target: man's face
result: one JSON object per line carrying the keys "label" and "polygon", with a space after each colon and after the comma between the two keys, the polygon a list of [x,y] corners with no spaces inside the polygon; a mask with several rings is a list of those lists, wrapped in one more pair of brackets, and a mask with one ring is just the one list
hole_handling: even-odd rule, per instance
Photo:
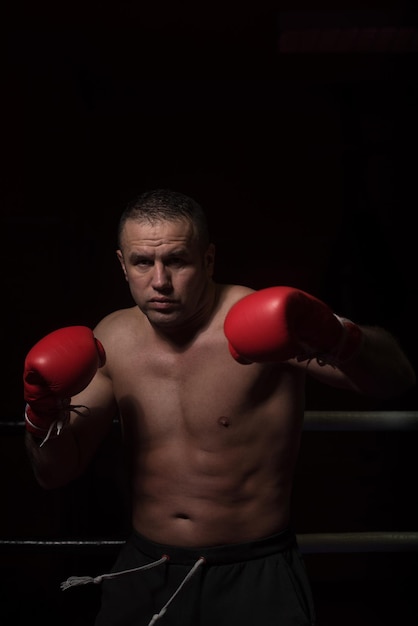
{"label": "man's face", "polygon": [[200,309],[206,305],[205,297],[213,272],[214,251],[211,245],[203,255],[191,224],[185,219],[173,221],[160,221],[150,224],[129,219],[125,223],[121,237],[121,249],[116,252],[120,261],[134,301],[154,325],[169,328],[176,327],[199,315]]}

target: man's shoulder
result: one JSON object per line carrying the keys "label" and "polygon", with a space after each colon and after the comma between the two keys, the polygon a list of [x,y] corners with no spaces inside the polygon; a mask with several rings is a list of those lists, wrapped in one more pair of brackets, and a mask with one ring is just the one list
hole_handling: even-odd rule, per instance
{"label": "man's shoulder", "polygon": [[111,332],[113,333],[119,329],[128,328],[130,323],[138,323],[139,311],[138,306],[134,306],[116,310],[108,314],[101,319],[93,331],[96,333],[106,333]]}
{"label": "man's shoulder", "polygon": [[221,301],[225,302],[226,304],[230,306],[242,298],[254,292],[254,289],[243,285],[237,284],[219,284],[218,287]]}
{"label": "man's shoulder", "polygon": [[224,315],[226,315],[230,308],[237,302],[246,296],[254,292],[255,290],[249,287],[243,285],[237,284],[219,284],[218,287],[218,297],[219,311]]}

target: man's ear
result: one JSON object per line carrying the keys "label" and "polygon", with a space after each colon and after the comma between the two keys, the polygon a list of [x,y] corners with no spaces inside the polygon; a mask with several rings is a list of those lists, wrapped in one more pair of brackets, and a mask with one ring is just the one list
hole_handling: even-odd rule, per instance
{"label": "man's ear", "polygon": [[121,265],[125,278],[125,280],[128,280],[125,263],[123,257],[123,255],[120,249],[119,248],[116,252],[117,257]]}

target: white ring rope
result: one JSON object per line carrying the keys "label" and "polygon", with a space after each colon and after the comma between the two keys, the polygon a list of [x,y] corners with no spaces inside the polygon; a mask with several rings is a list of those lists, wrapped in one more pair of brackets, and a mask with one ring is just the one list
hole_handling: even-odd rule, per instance
{"label": "white ring rope", "polygon": [[[400,531],[368,531],[363,532],[307,533],[301,533],[297,535],[298,544],[303,553],[311,554],[315,553],[380,552],[413,552],[418,551],[418,532]],[[105,547],[118,548],[124,544],[125,540],[26,540],[0,540],[0,547],[23,548],[99,548]]]}

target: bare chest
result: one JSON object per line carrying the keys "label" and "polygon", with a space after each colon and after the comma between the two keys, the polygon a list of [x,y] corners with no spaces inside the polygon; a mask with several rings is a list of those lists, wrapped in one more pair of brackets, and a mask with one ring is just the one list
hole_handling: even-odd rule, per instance
{"label": "bare chest", "polygon": [[[263,367],[257,365],[245,366],[236,363],[230,354],[224,340],[203,344],[197,344],[183,351],[157,350],[132,350],[120,356],[120,361],[114,369],[117,373],[112,380],[122,419],[126,427],[136,433],[142,441],[149,439],[156,441],[177,437],[208,438],[221,436],[223,438],[246,434],[248,421],[253,423],[252,414],[257,411],[260,420],[269,413],[267,408],[277,402],[280,384],[278,378],[267,376]],[[262,387],[263,393],[258,392]]]}
{"label": "bare chest", "polygon": [[240,385],[243,393],[252,376],[247,371],[241,379],[241,385],[237,384],[242,374],[242,367],[235,363],[224,344],[220,342],[207,345],[194,345],[183,350],[162,350],[152,347],[146,350],[134,349],[119,355],[119,362],[114,369],[113,383],[115,395],[120,398],[130,394],[143,402],[147,399],[156,407],[174,401],[184,406],[197,401],[208,401],[211,396],[211,404],[215,402],[217,393],[225,396],[224,391],[235,381],[233,395],[239,395]]}

